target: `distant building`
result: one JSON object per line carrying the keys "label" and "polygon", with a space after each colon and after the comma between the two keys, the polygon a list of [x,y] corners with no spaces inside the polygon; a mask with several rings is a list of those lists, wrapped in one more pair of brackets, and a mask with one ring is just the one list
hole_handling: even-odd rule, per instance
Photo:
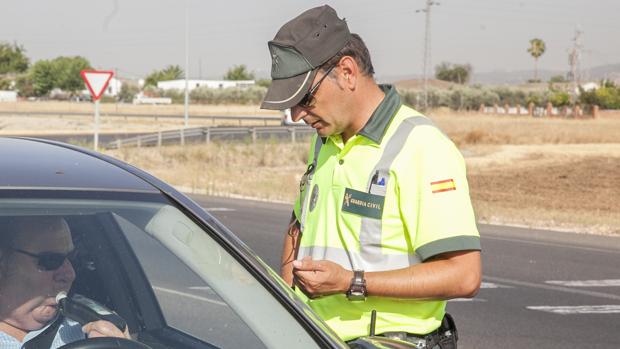
{"label": "distant building", "polygon": [[17,91],[4,90],[0,90],[0,102],[16,102],[17,100]]}
{"label": "distant building", "polygon": [[[256,84],[254,80],[188,80],[188,90],[192,90],[196,88],[203,87],[218,89],[234,87],[243,88],[247,88]],[[157,87],[164,90],[173,90],[171,89],[184,90],[185,88],[185,79],[175,80],[161,81],[157,83]]]}
{"label": "distant building", "polygon": [[114,77],[113,76],[110,80],[105,92],[104,95],[108,96],[113,97],[117,96],[120,93],[123,83],[121,80]]}

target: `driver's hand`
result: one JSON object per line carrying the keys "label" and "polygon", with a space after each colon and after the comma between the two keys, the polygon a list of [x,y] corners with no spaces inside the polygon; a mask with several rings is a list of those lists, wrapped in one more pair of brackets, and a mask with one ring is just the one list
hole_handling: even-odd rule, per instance
{"label": "driver's hand", "polygon": [[124,332],[123,332],[110,322],[108,321],[101,320],[97,321],[88,323],[82,327],[82,331],[86,334],[88,338],[105,337],[115,337],[122,338],[131,339],[127,327]]}

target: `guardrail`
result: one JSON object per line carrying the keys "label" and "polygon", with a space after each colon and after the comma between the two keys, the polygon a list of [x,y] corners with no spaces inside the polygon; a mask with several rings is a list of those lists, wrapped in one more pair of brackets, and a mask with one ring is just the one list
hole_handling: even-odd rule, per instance
{"label": "guardrail", "polygon": [[275,137],[290,139],[291,142],[296,142],[298,136],[305,136],[310,135],[316,131],[312,128],[307,126],[261,126],[257,127],[207,127],[189,128],[174,130],[162,131],[155,133],[118,140],[111,142],[106,145],[106,149],[118,149],[125,147],[160,146],[164,144],[177,144],[184,145],[187,141],[208,143],[215,140],[244,140],[251,139],[253,143],[260,139],[267,139]]}
{"label": "guardrail", "polygon": [[[220,121],[224,120],[229,121],[237,121],[240,126],[242,125],[242,121],[249,121],[262,122],[266,127],[269,122],[275,122],[279,123],[281,120],[281,116],[258,116],[218,115],[190,115],[189,119],[205,119],[209,120],[214,124],[216,120]],[[32,111],[28,112],[24,111],[0,111],[0,115],[40,116],[55,116],[59,117],[66,116],[93,116],[93,112],[48,112]],[[156,122],[158,118],[169,119],[175,119],[173,118],[183,119],[185,115],[171,114],[147,114],[125,113],[101,113],[102,117],[138,118],[153,118]]]}

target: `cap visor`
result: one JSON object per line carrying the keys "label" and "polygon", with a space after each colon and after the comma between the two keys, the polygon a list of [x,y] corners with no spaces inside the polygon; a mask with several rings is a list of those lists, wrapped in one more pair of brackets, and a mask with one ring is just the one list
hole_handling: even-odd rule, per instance
{"label": "cap visor", "polygon": [[290,108],[298,104],[310,88],[312,82],[316,74],[317,69],[299,75],[284,79],[274,79],[271,84],[261,105],[262,109],[284,110],[285,109]]}

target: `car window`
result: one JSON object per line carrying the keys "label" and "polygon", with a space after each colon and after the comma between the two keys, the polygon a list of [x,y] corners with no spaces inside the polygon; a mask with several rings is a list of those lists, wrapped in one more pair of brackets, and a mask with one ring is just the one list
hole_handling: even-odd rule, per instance
{"label": "car window", "polygon": [[[222,348],[265,348],[263,343],[225,300],[221,298],[215,290],[158,241],[149,236],[143,231],[124,218],[116,215],[120,227],[126,235],[152,286],[166,321],[169,326],[187,333]],[[218,277],[228,276],[235,277],[232,273],[233,266],[229,262],[228,265],[217,265],[223,269]],[[222,252],[218,247],[213,251],[203,251],[209,253],[221,254]],[[243,278],[243,274],[237,276]]]}
{"label": "car window", "polygon": [[131,248],[154,294],[167,326],[218,347],[227,348],[311,348],[318,346],[310,335],[284,307],[224,248],[182,212],[159,197],[154,201],[29,198],[0,199],[0,217],[37,215],[62,216],[70,225],[77,250],[94,244],[102,255],[97,258],[86,256],[82,267],[75,265],[80,291],[130,317],[137,317],[128,322],[134,335],[143,326],[145,331],[158,329],[149,327],[147,319],[142,319],[143,325],[136,325],[141,315],[133,314],[134,310],[117,308],[135,306],[144,303],[138,297],[148,297],[148,294],[133,291],[133,301],[115,302],[114,297],[100,292],[116,293],[125,291],[130,286],[122,285],[122,277],[112,280],[100,275],[101,280],[85,274],[109,271],[111,266],[123,269],[130,279],[144,278],[128,267],[132,258],[114,262],[108,250],[120,248],[113,235],[121,236],[127,248]]}

